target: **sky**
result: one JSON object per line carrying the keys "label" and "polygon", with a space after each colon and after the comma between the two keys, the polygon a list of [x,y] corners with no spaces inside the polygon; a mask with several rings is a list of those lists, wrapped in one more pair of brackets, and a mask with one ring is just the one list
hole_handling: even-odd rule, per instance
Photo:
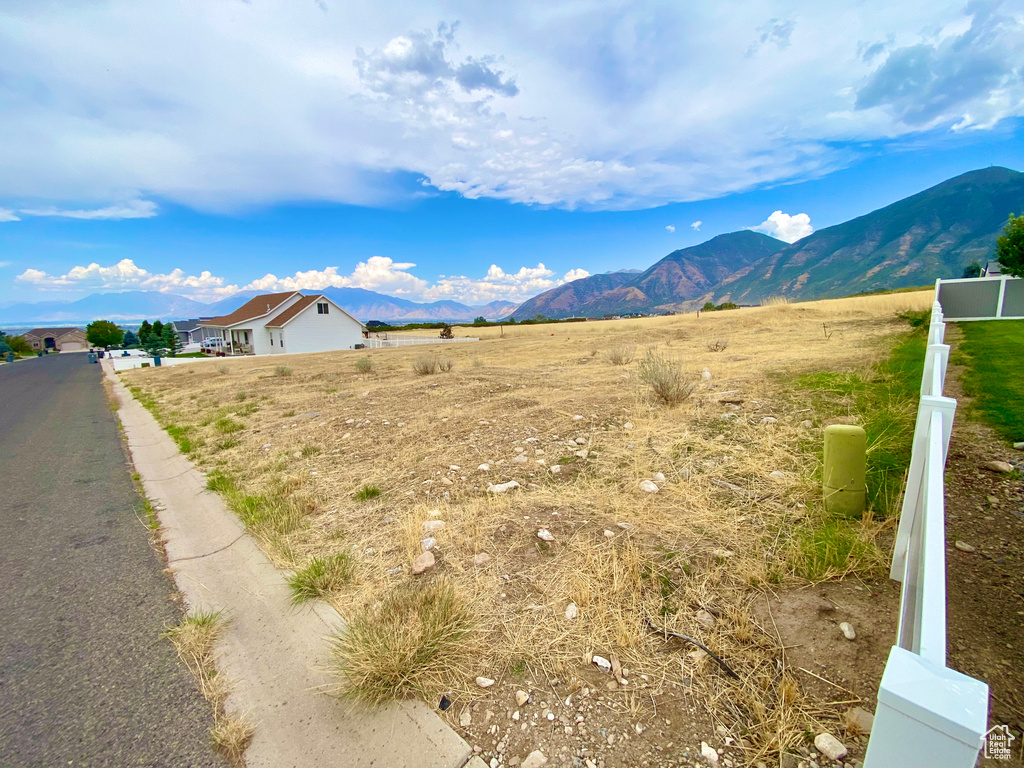
{"label": "sky", "polygon": [[337,0],[84,0],[75,3],[0,0],[0,302],[74,300],[98,291],[158,290],[212,302],[242,289],[280,290],[354,286],[418,301],[516,302],[586,274],[648,267],[669,252],[748,227],[790,242],[976,168],[997,165],[1024,170],[1024,0],[912,3],[842,0],[826,3],[737,0],[731,3],[627,2],[616,0],[354,3]]}

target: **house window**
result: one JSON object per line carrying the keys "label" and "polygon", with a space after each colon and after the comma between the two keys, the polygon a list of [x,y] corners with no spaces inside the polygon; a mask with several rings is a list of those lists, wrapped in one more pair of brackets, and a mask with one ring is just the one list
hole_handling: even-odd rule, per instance
{"label": "house window", "polygon": [[273,332],[270,332],[270,345],[273,346],[274,346],[274,341]]}
{"label": "house window", "polygon": [[329,313],[329,307],[328,303],[324,302],[317,302],[317,308],[318,314],[325,315]]}
{"label": "house window", "polygon": [[279,336],[279,340],[281,348],[283,349],[284,347],[283,331],[281,331]]}

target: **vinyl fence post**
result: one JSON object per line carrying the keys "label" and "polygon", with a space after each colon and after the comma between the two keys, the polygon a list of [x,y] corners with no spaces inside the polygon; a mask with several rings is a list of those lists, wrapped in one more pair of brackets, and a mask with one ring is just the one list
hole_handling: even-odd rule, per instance
{"label": "vinyl fence post", "polygon": [[891,649],[879,689],[878,702],[863,768],[974,768],[987,728],[988,700],[988,685],[943,666],[936,665],[898,646]]}

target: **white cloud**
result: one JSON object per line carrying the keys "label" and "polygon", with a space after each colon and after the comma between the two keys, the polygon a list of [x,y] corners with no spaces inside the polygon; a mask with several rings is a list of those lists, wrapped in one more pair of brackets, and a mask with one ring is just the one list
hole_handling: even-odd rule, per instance
{"label": "white cloud", "polygon": [[183,295],[200,300],[215,300],[233,294],[239,290],[237,286],[228,284],[223,278],[213,276],[209,271],[203,271],[198,276],[186,274],[182,269],[175,269],[165,274],[155,274],[137,266],[131,259],[124,259],[114,265],[105,268],[94,262],[86,266],[75,266],[63,275],[51,275],[43,271],[29,268],[16,277],[17,281],[43,291],[109,291],[138,290],[157,291]]}
{"label": "white cloud", "polygon": [[632,208],[707,198],[777,182],[814,177],[848,164],[873,145],[940,126],[987,127],[1024,113],[1024,73],[1016,63],[1024,43],[1024,20],[994,3],[893,3],[886,0],[838,0],[789,12],[768,0],[745,0],[738,6],[619,0],[454,4],[460,24],[442,25],[436,2],[406,0],[397,14],[391,4],[332,4],[327,14],[315,3],[185,3],[169,0],[58,4],[14,0],[0,9],[0,71],[5,72],[5,112],[0,127],[0,171],[5,195],[41,208],[73,201],[77,210],[101,209],[133,192],[209,210],[306,199],[371,204],[411,195],[409,179],[464,195],[574,207]]}
{"label": "white cloud", "polygon": [[20,219],[13,210],[5,208],[0,208],[0,222],[9,222],[20,221]]}
{"label": "white cloud", "polygon": [[321,270],[298,271],[283,278],[270,273],[239,287],[206,271],[197,276],[189,275],[179,268],[165,274],[155,274],[139,267],[128,258],[106,268],[96,263],[71,268],[65,275],[54,275],[30,267],[15,278],[20,283],[45,292],[112,292],[128,290],[152,290],[181,295],[201,301],[213,301],[243,290],[273,292],[297,290],[323,290],[330,287],[365,289],[420,302],[447,300],[479,305],[501,300],[520,303],[533,296],[563,283],[589,276],[586,270],[573,268],[560,277],[541,263],[534,267],[524,266],[514,272],[507,272],[493,263],[482,278],[442,275],[433,283],[409,272],[416,264],[409,262],[396,262],[388,257],[374,256],[357,264],[350,274],[343,274],[338,266],[328,266]]}
{"label": "white cloud", "polygon": [[811,234],[814,230],[810,223],[810,217],[804,213],[789,215],[779,210],[774,212],[761,224],[750,229],[778,238],[788,243],[792,243]]}
{"label": "white cloud", "polygon": [[690,224],[691,229],[695,231],[699,231],[703,223],[700,219]]}
{"label": "white cloud", "polygon": [[0,261],[0,268],[5,268],[11,266],[12,262],[8,261]]}
{"label": "white cloud", "polygon": [[29,216],[40,217],[54,217],[87,220],[116,220],[146,218],[151,218],[157,216],[157,205],[151,201],[137,199],[96,209],[60,209],[52,206],[40,208],[20,209],[19,213]]}
{"label": "white cloud", "polygon": [[664,228],[671,233],[675,233],[676,229],[674,225],[668,225]]}

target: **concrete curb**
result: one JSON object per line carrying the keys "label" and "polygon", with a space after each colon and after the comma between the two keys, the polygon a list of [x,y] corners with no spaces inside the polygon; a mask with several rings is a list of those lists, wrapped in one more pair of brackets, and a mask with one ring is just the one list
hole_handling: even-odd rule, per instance
{"label": "concrete curb", "polygon": [[152,417],[128,392],[105,360],[103,368],[121,404],[118,412],[135,466],[148,498],[164,507],[159,512],[169,570],[190,609],[222,610],[229,619],[217,655],[217,670],[231,681],[232,692],[226,705],[229,712],[243,714],[258,728],[245,758],[249,768],[272,768],[337,765],[349,768],[461,768],[470,757],[471,747],[426,705],[409,701],[377,709],[358,708],[323,693],[333,684],[328,670],[329,652],[325,637],[343,623],[338,612],[321,602],[311,609],[291,606],[285,576],[272,565],[217,494],[205,490],[205,476],[194,467]]}

